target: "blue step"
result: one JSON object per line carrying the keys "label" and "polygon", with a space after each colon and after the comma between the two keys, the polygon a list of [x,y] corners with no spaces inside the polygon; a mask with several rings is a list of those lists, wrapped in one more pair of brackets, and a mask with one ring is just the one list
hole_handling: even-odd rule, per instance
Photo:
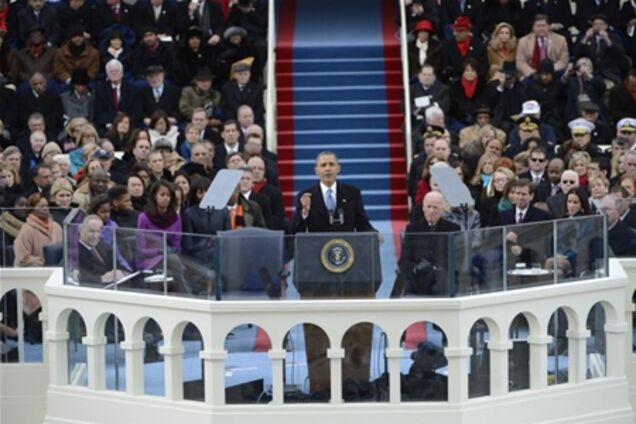
{"label": "blue step", "polygon": [[[316,102],[297,102],[293,103],[293,111],[296,116],[307,115],[317,115],[321,114],[330,115],[361,114],[378,114],[387,112],[387,101],[318,101]],[[278,106],[284,106],[282,103]]]}
{"label": "blue step", "polygon": [[389,157],[389,146],[385,143],[379,143],[375,144],[369,143],[348,144],[338,143],[332,144],[312,144],[298,145],[294,147],[295,156],[295,160],[310,160],[315,161],[316,156],[321,152],[326,150],[334,152],[339,157],[346,157],[350,154],[351,149],[358,148],[364,149],[370,157]]}
{"label": "blue step", "polygon": [[293,49],[293,59],[351,59],[377,57],[384,57],[384,46],[380,45],[357,45],[353,47],[346,45],[338,45],[326,46],[306,43],[308,44],[296,45]]}
{"label": "blue step", "polygon": [[[383,143],[386,145],[390,132],[399,132],[399,130],[389,130],[386,128],[367,128],[358,130],[344,129],[340,129],[334,130],[330,129],[326,129],[306,131],[294,131],[296,149],[302,149],[304,145],[331,144],[324,141],[327,139],[338,141],[332,144],[340,143],[345,144],[353,144],[360,143],[365,144],[374,143]],[[283,135],[290,134],[286,130],[278,133]]]}
{"label": "blue step", "polygon": [[[353,59],[351,58],[326,60],[322,59],[295,59],[291,60],[293,72],[316,72],[323,71],[327,72],[344,71],[384,71],[386,67],[386,60],[382,57],[374,57],[370,58],[363,58]],[[397,59],[388,59],[391,61],[397,61]],[[288,63],[288,61],[282,61],[280,62]]]}
{"label": "blue step", "polygon": [[[323,87],[340,86],[363,85],[381,85],[386,83],[386,76],[384,71],[356,71],[322,72],[305,72],[301,73],[295,71],[293,75],[293,86],[298,88],[305,87]],[[283,81],[292,82],[288,74],[279,74]]]}
{"label": "blue step", "polygon": [[[402,88],[398,86],[372,85],[351,85],[353,86],[325,87],[298,87],[293,90],[293,97],[295,102],[304,102],[336,100],[381,101],[386,101],[387,97],[387,90],[396,90],[402,93]],[[278,90],[283,91],[290,89],[283,87]]]}
{"label": "blue step", "polygon": [[[364,114],[362,115],[321,115],[299,116],[295,117],[294,122],[294,128],[297,130],[318,130],[326,128],[335,129],[362,129],[373,128],[377,129],[386,128],[388,123],[388,114]],[[286,117],[281,117],[280,120],[286,119]]]}

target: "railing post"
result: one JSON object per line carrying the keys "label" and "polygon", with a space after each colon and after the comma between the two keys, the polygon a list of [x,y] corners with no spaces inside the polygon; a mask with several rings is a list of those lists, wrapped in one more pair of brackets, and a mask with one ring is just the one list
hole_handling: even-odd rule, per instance
{"label": "railing post", "polygon": [[606,324],[604,328],[606,336],[606,377],[621,377],[625,375],[625,367],[626,357],[624,356],[625,346],[625,334],[627,330],[627,323],[618,323],[614,324]]}
{"label": "railing post", "polygon": [[407,42],[408,32],[407,26],[408,22],[406,16],[406,7],[405,0],[400,0],[400,32],[402,68],[402,79],[404,95],[404,113],[405,117],[404,126],[404,130],[406,150],[406,160],[407,170],[410,167],[413,155],[412,148],[411,106],[410,101],[410,85],[409,81],[408,52]]}
{"label": "railing post", "polygon": [[460,347],[452,348],[446,347],[444,353],[448,362],[448,399],[449,403],[461,403],[468,400],[468,359],[474,350],[469,347]]}
{"label": "railing post", "polygon": [[400,365],[403,354],[403,350],[400,348],[387,348],[385,354],[388,362],[389,384],[390,403],[401,403],[401,372]]}
{"label": "railing post", "polygon": [[167,399],[173,401],[178,401],[183,400],[183,356],[184,350],[183,346],[168,346],[164,345],[159,347],[158,352],[164,356],[165,386],[165,394]]}
{"label": "railing post", "polygon": [[200,352],[200,357],[204,362],[205,399],[206,404],[216,406],[220,406],[225,404],[225,361],[227,357],[227,352],[224,350],[220,350],[216,351],[204,351]]}
{"label": "railing post", "polygon": [[342,361],[345,356],[345,351],[341,348],[331,348],[327,350],[327,356],[330,361],[330,376],[331,396],[330,403],[338,404],[343,402],[342,393]]}
{"label": "railing post", "polygon": [[566,335],[568,339],[568,358],[569,364],[568,377],[568,381],[572,383],[582,383],[586,381],[587,377],[586,346],[587,339],[591,334],[590,330],[585,329],[581,331],[571,330],[566,330]]}
{"label": "railing post", "polygon": [[120,347],[125,351],[125,357],[126,365],[125,369],[126,377],[126,393],[133,396],[144,395],[144,355],[145,343],[141,341],[124,341],[120,343]]}
{"label": "railing post", "polygon": [[56,332],[50,331],[46,333],[46,338],[48,342],[49,352],[49,376],[51,385],[61,385],[68,384],[68,356],[67,347],[69,338],[69,334],[67,331],[61,332]]}
{"label": "railing post", "polygon": [[168,291],[168,260],[167,237],[167,232],[162,232],[163,236],[162,238],[163,242],[163,246],[162,250],[163,254],[163,271],[164,291],[164,295],[167,295]]}
{"label": "railing post", "polygon": [[490,368],[491,396],[502,396],[508,393],[509,386],[508,357],[509,351],[513,345],[511,340],[501,340],[499,341],[489,341],[487,344],[490,354]]}
{"label": "railing post", "polygon": [[275,127],[276,119],[276,58],[276,51],[275,46],[277,38],[276,33],[275,4],[274,0],[269,0],[268,5],[268,35],[267,58],[267,75],[266,77],[267,85],[266,126],[267,147],[270,151],[277,152],[277,143]]}
{"label": "railing post", "polygon": [[281,349],[269,349],[269,355],[272,365],[272,404],[281,405],[284,403],[284,361],[286,357],[286,351]]}
{"label": "railing post", "polygon": [[530,389],[535,389],[539,390],[547,388],[548,384],[547,374],[548,364],[548,360],[547,356],[548,352],[548,346],[552,341],[554,337],[547,335],[531,335],[526,338],[530,348]]}
{"label": "railing post", "polygon": [[86,346],[87,356],[88,388],[95,390],[104,390],[106,386],[104,369],[105,365],[105,351],[106,337],[102,336],[96,337],[87,337],[82,337],[82,344]]}

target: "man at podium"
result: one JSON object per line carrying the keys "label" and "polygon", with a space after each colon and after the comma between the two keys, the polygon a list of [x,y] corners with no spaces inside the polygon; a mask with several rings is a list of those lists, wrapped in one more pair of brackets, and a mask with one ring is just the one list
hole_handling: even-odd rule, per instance
{"label": "man at podium", "polygon": [[[297,234],[296,247],[296,266],[305,269],[297,270],[295,280],[301,298],[306,299],[316,298],[373,297],[373,266],[369,263],[374,262],[379,279],[379,253],[365,254],[364,250],[378,251],[375,236],[367,242],[363,234],[355,235],[346,233],[378,232],[370,223],[364,208],[360,190],[354,186],[336,181],[341,169],[336,154],[329,151],[323,151],[316,157],[315,172],[320,181],[299,194],[291,229]],[[372,324],[359,324],[343,341],[343,346],[353,347],[343,360],[343,381],[345,385],[362,385],[369,381],[370,358],[373,329]],[[310,388],[313,397],[329,391],[329,359],[325,356],[329,341],[320,329],[307,323],[304,327]],[[301,233],[341,233],[329,237],[325,235],[305,236]],[[350,258],[349,267],[338,263],[339,256]],[[335,257],[335,264],[326,263],[330,252]],[[337,253],[348,249],[348,253],[341,255]],[[329,253],[321,255],[326,249]],[[333,243],[335,248],[328,248]]]}
{"label": "man at podium", "polygon": [[292,225],[294,232],[350,232],[354,231],[367,232],[375,232],[376,230],[370,223],[363,204],[360,190],[352,185],[337,182],[337,177],[341,170],[336,154],[329,151],[323,151],[317,156],[315,168],[316,174],[319,178],[319,182],[299,194]]}

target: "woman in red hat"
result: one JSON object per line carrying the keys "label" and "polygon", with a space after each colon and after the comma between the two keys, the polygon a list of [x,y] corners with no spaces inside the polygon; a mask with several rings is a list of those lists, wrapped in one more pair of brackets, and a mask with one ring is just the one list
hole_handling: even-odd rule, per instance
{"label": "woman in red hat", "polygon": [[423,64],[429,64],[433,66],[436,72],[439,72],[441,65],[440,48],[440,44],[435,34],[434,26],[431,21],[425,19],[419,21],[414,28],[412,32],[414,36],[414,40],[408,45],[409,61],[409,76],[414,77],[420,70]]}
{"label": "woman in red hat", "polygon": [[486,49],[482,41],[472,33],[473,26],[470,19],[466,16],[460,16],[455,21],[452,27],[454,34],[454,38],[446,41],[442,47],[443,67],[442,72],[447,81],[454,80],[460,77],[462,64],[466,59],[471,58],[477,62],[477,72],[482,77],[486,76],[488,69],[488,63],[485,59],[487,55]]}

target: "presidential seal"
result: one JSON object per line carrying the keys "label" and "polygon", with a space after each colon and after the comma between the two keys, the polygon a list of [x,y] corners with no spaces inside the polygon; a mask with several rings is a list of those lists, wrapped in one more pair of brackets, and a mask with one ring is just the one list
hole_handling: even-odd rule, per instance
{"label": "presidential seal", "polygon": [[355,260],[355,253],[350,243],[342,239],[333,239],[329,241],[322,247],[320,256],[323,267],[330,272],[337,274],[343,273],[349,270],[352,266]]}

